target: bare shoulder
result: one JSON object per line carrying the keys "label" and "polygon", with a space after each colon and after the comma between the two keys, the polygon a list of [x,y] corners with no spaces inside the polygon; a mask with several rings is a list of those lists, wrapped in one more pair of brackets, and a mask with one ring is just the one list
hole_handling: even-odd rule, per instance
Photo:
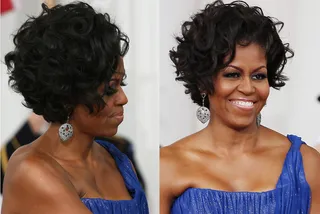
{"label": "bare shoulder", "polygon": [[[195,135],[191,135],[176,142],[168,146],[164,147],[160,149],[160,184],[173,187],[173,185],[179,189],[186,185],[187,180],[187,176],[189,172],[191,164],[194,165],[192,158],[193,154],[193,147],[194,143]],[[172,180],[173,176],[175,181]]]}
{"label": "bare shoulder", "polygon": [[160,149],[160,165],[165,166],[165,167],[170,169],[174,169],[178,167],[180,168],[188,162],[188,158],[190,154],[192,151],[192,141],[194,140],[195,136],[196,135],[191,135],[189,136],[184,138],[168,146],[164,147]]}
{"label": "bare shoulder", "polygon": [[176,169],[180,167],[178,167],[181,160],[182,153],[184,153],[180,150],[179,146],[173,144],[162,148],[160,150],[160,174],[162,179],[164,175],[165,177],[169,176],[172,176],[172,173],[176,173],[177,172]]}
{"label": "bare shoulder", "polygon": [[170,208],[175,197],[179,196],[188,186],[188,172],[189,170],[188,165],[192,164],[192,160],[189,159],[191,152],[189,143],[192,137],[187,137],[176,142],[168,146],[164,147],[160,149],[160,213],[169,213]]}
{"label": "bare shoulder", "polygon": [[[3,199],[3,213],[19,213],[23,210],[28,210],[36,214],[35,210],[41,210],[41,207],[48,208],[49,204],[54,204],[54,198],[64,198],[65,195],[72,196],[77,196],[77,192],[73,187],[62,167],[51,157],[34,149],[29,144],[28,146],[19,148],[10,158],[4,180]],[[54,207],[51,211],[55,211]]]}
{"label": "bare shoulder", "polygon": [[311,201],[311,208],[310,213],[320,213],[320,181],[319,183],[320,177],[320,154],[318,151],[311,147],[305,144],[303,144],[300,149],[302,155],[303,163],[304,170],[306,179],[310,187],[312,200]]}
{"label": "bare shoulder", "polygon": [[[302,144],[300,150],[302,155],[304,168],[306,176],[307,179],[311,186],[315,181],[320,179],[320,153],[315,149],[311,147],[306,144]],[[267,136],[268,142],[271,143],[275,142],[275,145],[278,145],[282,147],[284,146],[286,147],[291,146],[289,139],[285,136],[277,132],[267,128],[264,128],[263,132],[264,136]],[[282,143],[278,144],[280,143],[278,142],[284,142]]]}
{"label": "bare shoulder", "polygon": [[278,132],[268,128],[264,127],[262,127],[260,133],[263,148],[268,149],[266,150],[270,152],[274,155],[279,156],[286,156],[292,144],[291,143],[288,137]]}
{"label": "bare shoulder", "polygon": [[[29,185],[44,188],[39,184],[43,183],[43,184],[52,182],[52,180],[65,180],[66,175],[61,166],[52,158],[46,154],[36,150],[27,145],[22,147],[15,151],[9,161],[7,171],[5,177],[5,185],[7,186],[18,181],[20,185]],[[50,189],[56,182],[55,182],[50,185],[43,185],[45,186],[49,186]],[[36,181],[37,185],[33,182]]]}
{"label": "bare shoulder", "polygon": [[287,136],[284,135],[274,130],[270,129],[266,127],[262,127],[261,129],[261,133],[263,137],[263,138],[267,139],[268,143],[274,144],[280,146],[281,146],[285,145],[290,146],[291,144]]}
{"label": "bare shoulder", "polygon": [[319,187],[320,181],[319,183],[320,177],[320,153],[315,149],[311,147],[306,144],[303,144],[300,149],[303,159],[303,163],[306,176],[307,180],[311,187],[317,184],[318,184]]}

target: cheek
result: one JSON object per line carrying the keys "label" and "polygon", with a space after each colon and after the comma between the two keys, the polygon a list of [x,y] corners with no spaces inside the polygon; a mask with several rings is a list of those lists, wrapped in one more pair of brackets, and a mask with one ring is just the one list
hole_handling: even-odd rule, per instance
{"label": "cheek", "polygon": [[217,78],[217,79],[214,83],[215,92],[218,97],[224,97],[230,95],[237,87],[238,83],[235,81],[229,81],[222,78]]}
{"label": "cheek", "polygon": [[99,113],[96,115],[96,119],[107,119],[109,117],[110,113],[110,109],[107,104],[106,104],[103,109],[101,109]]}
{"label": "cheek", "polygon": [[214,93],[211,100],[210,100],[214,106],[224,105],[225,102],[221,101],[227,99],[234,91],[236,89],[237,85],[235,82],[219,81],[217,85],[216,83],[214,90]]}
{"label": "cheek", "polygon": [[259,96],[261,98],[259,99],[266,100],[267,100],[270,92],[270,87],[268,83],[265,83],[265,84],[257,86],[256,88]]}
{"label": "cheek", "polygon": [[110,114],[114,105],[113,102],[114,104],[114,96],[110,97],[108,97],[104,98],[104,102],[105,102],[104,108],[100,110],[100,112],[96,115],[99,117],[106,117],[110,116]]}
{"label": "cheek", "polygon": [[74,113],[74,118],[80,126],[93,126],[96,124],[102,124],[107,120],[110,113],[110,109],[106,104],[103,109],[101,109],[98,113],[94,113],[90,114],[89,110],[84,107],[81,107],[77,109]]}
{"label": "cheek", "polygon": [[233,93],[237,86],[237,84],[233,83],[234,84],[230,83],[225,83],[227,84],[220,85],[219,90],[216,92],[218,92],[217,94],[221,97],[226,97]]}

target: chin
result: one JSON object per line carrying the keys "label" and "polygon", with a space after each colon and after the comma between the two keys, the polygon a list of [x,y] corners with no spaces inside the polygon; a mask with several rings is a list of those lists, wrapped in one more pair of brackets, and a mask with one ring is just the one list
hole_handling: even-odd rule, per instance
{"label": "chin", "polygon": [[97,133],[96,136],[107,138],[109,138],[115,136],[117,133],[118,129],[109,129],[105,132],[101,133]]}
{"label": "chin", "polygon": [[110,130],[109,129],[107,133],[104,134],[108,137],[112,137],[116,135],[118,131],[117,127],[116,129]]}
{"label": "chin", "polygon": [[230,124],[231,127],[237,130],[242,130],[246,129],[250,127],[252,127],[253,124],[255,124],[255,121],[249,120],[239,120],[237,121],[232,121]]}

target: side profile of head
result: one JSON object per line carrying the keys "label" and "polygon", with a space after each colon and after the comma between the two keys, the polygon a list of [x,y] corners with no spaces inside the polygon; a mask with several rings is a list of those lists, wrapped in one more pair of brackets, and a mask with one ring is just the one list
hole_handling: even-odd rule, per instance
{"label": "side profile of head", "polygon": [[46,121],[53,123],[64,123],[69,119],[78,130],[97,136],[111,136],[116,133],[118,125],[123,121],[123,105],[127,104],[127,99],[121,87],[125,76],[123,58],[129,49],[129,39],[111,20],[108,14],[97,13],[90,5],[80,2],[63,5],[58,5],[50,9],[44,3],[42,7],[43,11],[39,16],[29,18],[20,28],[14,36],[15,49],[5,56],[5,62],[8,68],[10,86],[24,97],[24,105],[45,118]]}
{"label": "side profile of head", "polygon": [[265,15],[260,7],[251,7],[243,1],[235,1],[229,4],[225,4],[220,0],[206,6],[204,10],[192,16],[191,20],[183,23],[181,36],[175,37],[178,43],[177,48],[170,51],[170,57],[176,67],[176,80],[184,82],[186,93],[191,95],[192,100],[199,105],[202,105],[201,93],[206,92],[207,96],[204,103],[212,111],[212,115],[226,123],[239,127],[247,126],[254,123],[257,116],[265,104],[269,94],[269,87],[279,89],[284,86],[287,79],[282,73],[288,58],[292,57],[293,53],[288,44],[284,44],[278,34],[283,27],[283,23]]}

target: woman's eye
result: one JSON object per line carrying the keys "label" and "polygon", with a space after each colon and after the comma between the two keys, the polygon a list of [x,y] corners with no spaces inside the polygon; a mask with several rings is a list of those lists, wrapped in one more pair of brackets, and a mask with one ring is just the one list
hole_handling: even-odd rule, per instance
{"label": "woman's eye", "polygon": [[223,74],[224,77],[229,78],[239,78],[240,77],[240,73],[238,72],[229,72],[231,73],[227,73]]}
{"label": "woman's eye", "polygon": [[118,79],[114,79],[110,81],[112,82],[108,84],[110,85],[106,85],[104,94],[103,95],[111,96],[112,95],[118,92],[118,87],[123,87],[127,85],[127,84],[124,80],[126,79],[126,75],[124,75],[122,79],[123,80]]}
{"label": "woman's eye", "polygon": [[268,77],[267,76],[266,74],[259,73],[261,74],[254,74],[252,77],[252,79],[257,80],[262,80]]}
{"label": "woman's eye", "polygon": [[104,95],[110,96],[114,94],[119,90],[117,90],[117,86],[114,82],[113,84],[111,84],[107,86],[106,86]]}

